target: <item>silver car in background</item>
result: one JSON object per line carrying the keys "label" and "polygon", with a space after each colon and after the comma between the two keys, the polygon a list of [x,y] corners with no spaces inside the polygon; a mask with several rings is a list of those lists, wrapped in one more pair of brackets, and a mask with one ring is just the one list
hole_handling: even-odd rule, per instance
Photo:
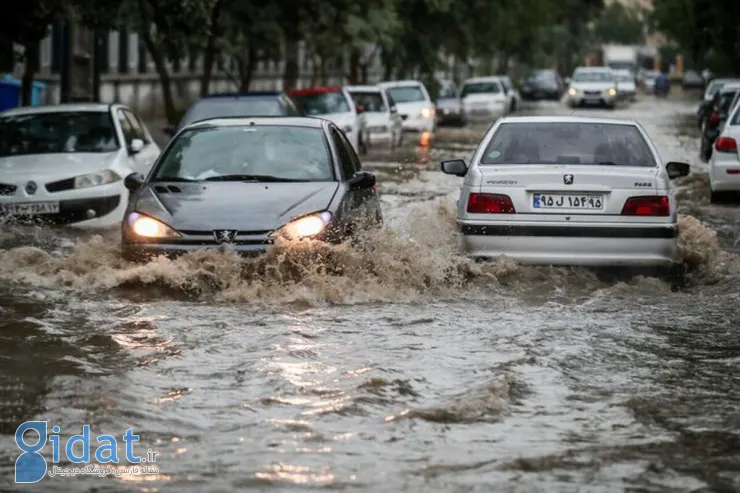
{"label": "silver car in background", "polygon": [[462,247],[469,256],[482,259],[504,256],[530,264],[598,266],[675,267],[677,248],[677,203],[670,180],[689,174],[689,164],[673,162],[663,164],[656,147],[642,127],[636,121],[570,117],[506,117],[490,128],[473,156],[469,168],[462,159],[442,162],[442,169],[445,173],[464,177],[457,210],[457,220],[462,236]]}

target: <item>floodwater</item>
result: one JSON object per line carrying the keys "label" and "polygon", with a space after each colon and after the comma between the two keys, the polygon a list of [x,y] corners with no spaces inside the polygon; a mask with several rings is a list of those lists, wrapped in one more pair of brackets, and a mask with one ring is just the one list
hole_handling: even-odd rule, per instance
{"label": "floodwater", "polygon": [[[99,236],[5,227],[0,238],[0,460],[0,489],[12,490],[17,449],[12,436],[21,422],[38,418],[60,427],[63,441],[89,423],[93,433],[121,436],[128,427],[141,436],[134,450],[158,452],[154,475],[47,477],[18,491],[161,491],[188,492],[346,490],[381,492],[618,492],[740,492],[740,289],[739,206],[709,206],[705,166],[698,163],[697,133],[691,119],[697,101],[644,99],[612,112],[585,109],[578,113],[630,117],[643,123],[667,160],[690,161],[696,174],[681,180],[681,255],[689,270],[685,285],[673,286],[655,278],[604,279],[584,269],[517,266],[513,263],[473,264],[457,254],[453,212],[460,180],[437,172],[441,157],[470,157],[481,129],[445,130],[431,145],[410,147],[395,156],[371,155],[364,166],[377,170],[388,228],[358,245],[332,248],[280,249],[251,262],[215,252],[133,267],[119,260],[115,230]],[[569,110],[555,103],[530,104],[527,114],[566,114]]]}

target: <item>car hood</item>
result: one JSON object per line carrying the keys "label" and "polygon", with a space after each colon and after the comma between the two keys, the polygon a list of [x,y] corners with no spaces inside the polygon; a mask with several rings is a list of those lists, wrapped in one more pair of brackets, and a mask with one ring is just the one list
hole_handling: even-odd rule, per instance
{"label": "car hood", "polygon": [[586,82],[582,83],[571,83],[570,87],[580,91],[591,90],[607,90],[611,88],[615,87],[615,83],[607,82]]}
{"label": "car hood", "polygon": [[49,182],[58,179],[64,179],[113,168],[120,158],[122,150],[108,153],[59,153],[47,154],[19,155],[0,157],[0,182],[34,179]]}
{"label": "car hood", "polygon": [[140,193],[132,210],[158,218],[177,230],[206,231],[221,229],[235,229],[243,231],[264,231],[276,229],[294,218],[327,209],[339,186],[337,182],[255,183],[234,182],[212,183],[172,183],[162,182],[148,184]]}

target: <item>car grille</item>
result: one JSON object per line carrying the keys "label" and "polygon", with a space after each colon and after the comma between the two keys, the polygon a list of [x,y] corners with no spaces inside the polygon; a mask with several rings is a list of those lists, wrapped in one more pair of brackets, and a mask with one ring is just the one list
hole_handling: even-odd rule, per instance
{"label": "car grille", "polygon": [[585,91],[584,90],[584,94],[589,95],[600,95],[601,93],[601,91],[596,91],[592,90],[588,91],[589,90]]}
{"label": "car grille", "polygon": [[72,178],[49,183],[44,186],[48,192],[58,192],[73,189],[75,180]]}
{"label": "car grille", "polygon": [[[218,245],[223,243],[217,242],[213,231],[191,230],[178,230],[184,236],[174,239],[168,238],[166,243],[171,243],[197,245]],[[250,231],[237,231],[236,235],[230,244],[235,245],[257,245],[270,244],[274,241],[269,236],[272,230],[254,230]]]}
{"label": "car grille", "polygon": [[0,195],[4,195],[9,196],[14,194],[17,188],[15,185],[7,184],[0,183]]}

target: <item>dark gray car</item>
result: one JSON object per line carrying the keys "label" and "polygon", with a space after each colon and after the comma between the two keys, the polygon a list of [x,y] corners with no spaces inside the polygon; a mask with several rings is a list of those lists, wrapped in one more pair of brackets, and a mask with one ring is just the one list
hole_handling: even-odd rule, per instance
{"label": "dark gray car", "polygon": [[304,117],[261,117],[257,118],[222,118],[193,123],[178,133],[163,151],[147,177],[134,173],[125,178],[125,183],[132,195],[122,223],[122,249],[125,259],[146,260],[153,255],[182,253],[200,249],[225,249],[247,254],[264,252],[280,234],[296,239],[311,238],[336,243],[349,237],[369,223],[375,226],[382,224],[381,208],[375,189],[375,176],[361,169],[361,163],[344,133],[328,120]]}

